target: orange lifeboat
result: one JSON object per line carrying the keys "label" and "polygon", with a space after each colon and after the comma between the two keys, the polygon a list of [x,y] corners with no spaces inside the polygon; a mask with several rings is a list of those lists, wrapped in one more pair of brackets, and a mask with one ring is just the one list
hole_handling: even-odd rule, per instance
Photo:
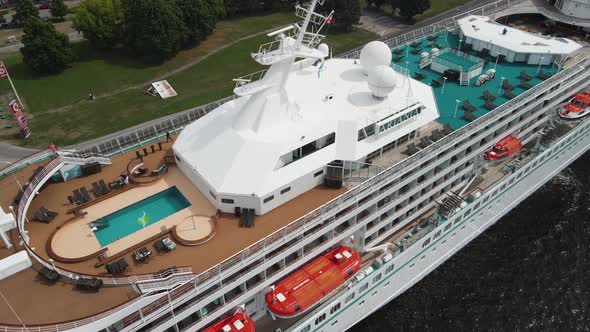
{"label": "orange lifeboat", "polygon": [[573,98],[564,107],[559,110],[559,116],[564,119],[571,120],[578,119],[590,114],[590,93],[579,93]]}
{"label": "orange lifeboat", "polygon": [[253,320],[243,311],[239,311],[226,318],[203,330],[203,332],[255,332],[255,324]]}
{"label": "orange lifeboat", "polygon": [[354,250],[346,246],[341,246],[314,260],[292,274],[283,280],[271,291],[267,293],[265,298],[269,309],[274,315],[283,318],[287,318],[296,316],[304,312],[312,307],[316,304],[325,296],[340,286],[349,278],[360,269],[361,261],[360,255]]}
{"label": "orange lifeboat", "polygon": [[489,150],[484,154],[484,159],[490,161],[495,161],[503,159],[509,157],[517,151],[522,147],[522,142],[517,138],[511,135],[509,135],[498,142]]}

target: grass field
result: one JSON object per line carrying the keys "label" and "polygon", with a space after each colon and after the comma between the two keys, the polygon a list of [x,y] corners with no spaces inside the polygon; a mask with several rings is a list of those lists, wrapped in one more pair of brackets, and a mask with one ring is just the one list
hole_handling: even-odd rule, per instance
{"label": "grass field", "polygon": [[[416,16],[416,22],[424,20],[437,15],[451,9],[466,3],[470,0],[431,0],[431,8],[424,13],[420,15]],[[387,15],[392,15],[392,8],[390,4],[384,4],[379,10]],[[361,0],[361,5],[365,7],[367,6],[367,0]]]}
{"label": "grass field", "polygon": [[[4,59],[27,108],[27,113],[33,134],[26,142],[26,146],[43,146],[51,141],[61,145],[71,144],[107,134],[165,115],[202,104],[230,95],[233,88],[232,79],[262,68],[250,58],[250,53],[258,49],[259,45],[270,40],[265,34],[237,41],[247,36],[292,22],[294,17],[290,14],[275,14],[261,17],[253,17],[221,22],[213,35],[198,47],[182,52],[172,60],[159,66],[148,67],[123,56],[101,54],[91,50],[83,43],[76,45],[80,57],[72,67],[59,75],[37,78],[28,71],[17,54]],[[167,78],[179,94],[176,98],[165,100],[145,95],[143,84],[232,42],[233,44],[196,64]],[[348,34],[330,34],[326,42],[332,46],[335,54],[360,45],[377,37],[373,33],[358,29]],[[0,91],[6,91],[8,87],[6,80],[0,80]],[[98,97],[93,103],[86,99],[90,91]]]}

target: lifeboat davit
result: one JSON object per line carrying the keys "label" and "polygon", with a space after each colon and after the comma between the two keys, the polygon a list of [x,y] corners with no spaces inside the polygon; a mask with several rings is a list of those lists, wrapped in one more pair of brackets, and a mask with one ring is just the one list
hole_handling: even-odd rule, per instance
{"label": "lifeboat davit", "polygon": [[269,310],[276,316],[283,318],[287,318],[294,317],[305,312],[316,304],[325,296],[337,288],[360,269],[361,263],[360,255],[354,250],[346,246],[341,246],[314,260],[284,279],[272,290],[266,294],[266,300]]}
{"label": "lifeboat davit", "polygon": [[255,324],[253,320],[243,311],[239,311],[226,318],[203,330],[203,332],[255,332]]}
{"label": "lifeboat davit", "polygon": [[570,101],[559,110],[559,116],[564,119],[571,120],[578,119],[590,114],[590,93],[579,93],[574,96]]}
{"label": "lifeboat davit", "polygon": [[490,161],[494,161],[501,160],[508,157],[512,155],[522,147],[522,142],[517,138],[511,135],[509,135],[498,142],[489,150],[484,154],[484,159]]}

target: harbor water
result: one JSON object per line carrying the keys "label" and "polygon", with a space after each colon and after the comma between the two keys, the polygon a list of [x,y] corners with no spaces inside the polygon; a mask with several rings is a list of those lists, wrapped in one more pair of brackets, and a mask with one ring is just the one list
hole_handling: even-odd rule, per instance
{"label": "harbor water", "polygon": [[590,153],[586,153],[494,225],[420,282],[400,296],[352,328],[352,332],[403,331],[590,331]]}

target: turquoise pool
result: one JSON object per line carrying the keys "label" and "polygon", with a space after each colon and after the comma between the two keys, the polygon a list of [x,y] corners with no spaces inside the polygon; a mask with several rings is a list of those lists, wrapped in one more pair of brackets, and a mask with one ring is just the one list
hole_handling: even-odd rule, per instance
{"label": "turquoise pool", "polygon": [[105,246],[124,237],[134,233],[143,228],[158,222],[167,217],[191,205],[190,203],[176,187],[171,187],[125,208],[97,220],[90,225],[98,228],[94,233],[101,246]]}

